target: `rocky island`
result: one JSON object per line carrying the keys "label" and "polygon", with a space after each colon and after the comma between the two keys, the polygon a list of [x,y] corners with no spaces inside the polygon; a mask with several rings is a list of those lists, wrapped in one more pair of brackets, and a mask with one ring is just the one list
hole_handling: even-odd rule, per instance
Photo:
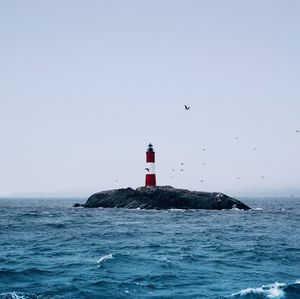
{"label": "rocky island", "polygon": [[243,210],[247,210],[251,209],[247,205],[240,201],[230,197],[222,193],[212,192],[191,191],[184,189],[179,189],[168,186],[157,186],[153,187],[140,187],[136,189],[128,188],[117,189],[95,193],[87,199],[86,203],[82,205],[76,203],[73,207],[97,208],[101,207],[106,208],[153,209],[161,210],[162,209],[200,209],[217,210],[237,208]]}

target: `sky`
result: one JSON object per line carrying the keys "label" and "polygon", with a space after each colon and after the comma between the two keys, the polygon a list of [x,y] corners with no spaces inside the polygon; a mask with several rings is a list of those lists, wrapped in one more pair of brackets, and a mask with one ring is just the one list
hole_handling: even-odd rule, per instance
{"label": "sky", "polygon": [[[156,152],[156,173],[158,185],[167,185],[194,190],[217,191],[236,196],[300,196],[300,133],[295,132],[300,128],[300,2],[295,0],[207,1],[195,0],[111,1],[91,0],[83,1],[71,0],[17,1],[0,1],[0,195],[48,194],[53,195],[87,195],[103,190],[125,187],[138,187],[145,184],[145,151],[150,141]],[[191,107],[188,112],[184,108],[185,104]]]}

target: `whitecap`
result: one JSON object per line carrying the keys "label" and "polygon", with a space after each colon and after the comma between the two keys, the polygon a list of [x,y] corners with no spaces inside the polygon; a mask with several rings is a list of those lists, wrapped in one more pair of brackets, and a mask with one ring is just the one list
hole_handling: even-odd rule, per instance
{"label": "whitecap", "polygon": [[0,296],[1,299],[3,298],[4,299],[30,299],[37,298],[36,295],[28,294],[17,292],[10,292],[8,293],[1,293]]}
{"label": "whitecap", "polygon": [[259,207],[257,208],[252,208],[252,210],[257,211],[263,211],[264,209]]}
{"label": "whitecap", "polygon": [[246,211],[244,209],[240,209],[234,206],[233,206],[231,210],[236,211]]}
{"label": "whitecap", "polygon": [[267,297],[268,298],[283,298],[284,296],[284,292],[283,287],[287,286],[286,285],[285,283],[281,283],[275,282],[274,284],[266,285],[261,286],[263,287],[255,288],[248,288],[241,291],[237,293],[232,294],[231,296],[243,296],[252,294],[263,295]]}
{"label": "whitecap", "polygon": [[112,254],[108,254],[110,255],[103,256],[99,258],[97,262],[99,265],[106,261],[106,260],[114,258],[113,257],[113,255]]}

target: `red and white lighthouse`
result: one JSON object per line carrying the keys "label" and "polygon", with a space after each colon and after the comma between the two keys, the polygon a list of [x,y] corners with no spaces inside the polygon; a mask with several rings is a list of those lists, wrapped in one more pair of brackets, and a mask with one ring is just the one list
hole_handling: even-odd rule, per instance
{"label": "red and white lighthouse", "polygon": [[155,187],[156,185],[155,165],[155,153],[153,149],[153,145],[150,143],[148,146],[146,154],[146,171],[145,186],[148,187]]}

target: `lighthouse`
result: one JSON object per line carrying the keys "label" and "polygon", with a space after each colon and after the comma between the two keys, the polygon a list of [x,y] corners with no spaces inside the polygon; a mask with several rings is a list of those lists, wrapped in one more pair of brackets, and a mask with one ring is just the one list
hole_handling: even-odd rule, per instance
{"label": "lighthouse", "polygon": [[146,153],[146,171],[145,186],[148,187],[155,187],[156,185],[155,165],[155,153],[153,149],[153,145],[150,143],[148,146]]}

